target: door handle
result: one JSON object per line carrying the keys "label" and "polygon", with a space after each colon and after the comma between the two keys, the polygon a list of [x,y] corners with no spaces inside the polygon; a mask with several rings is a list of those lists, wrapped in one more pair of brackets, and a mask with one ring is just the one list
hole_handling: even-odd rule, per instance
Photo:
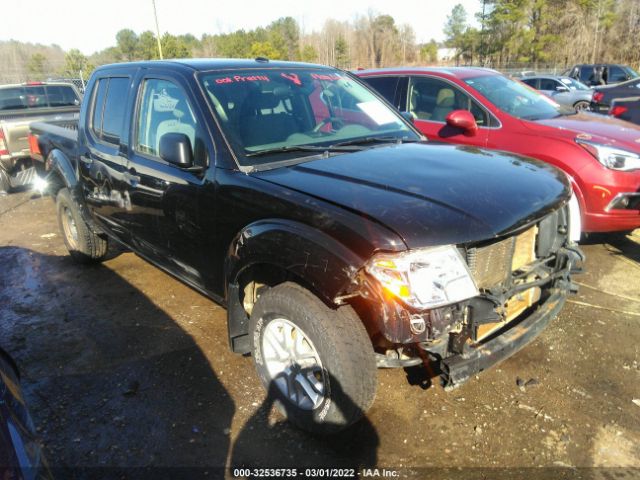
{"label": "door handle", "polygon": [[124,180],[134,187],[140,182],[140,177],[136,175],[137,171],[133,168],[128,169],[130,170],[124,172],[123,174]]}

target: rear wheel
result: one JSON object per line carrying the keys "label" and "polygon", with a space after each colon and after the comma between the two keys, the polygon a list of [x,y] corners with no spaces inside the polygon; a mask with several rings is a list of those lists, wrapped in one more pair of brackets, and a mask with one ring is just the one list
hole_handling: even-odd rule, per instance
{"label": "rear wheel", "polygon": [[587,101],[579,101],[574,104],[574,108],[576,112],[585,111],[586,111],[590,110],[590,103]]}
{"label": "rear wheel", "polygon": [[252,312],[250,325],[254,362],[261,381],[280,410],[291,422],[312,433],[325,434],[335,433],[354,423],[366,412],[373,402],[377,384],[377,375],[374,352],[370,340],[362,323],[351,307],[342,307],[337,310],[330,309],[309,291],[293,283],[284,283],[268,290],[259,297]]}
{"label": "rear wheel", "polygon": [[63,188],[58,193],[56,199],[57,213],[59,226],[66,246],[72,258],[79,263],[88,263],[101,261],[106,255],[108,246],[108,242],[106,238],[92,231],[84,220],[76,203],[67,188]]}

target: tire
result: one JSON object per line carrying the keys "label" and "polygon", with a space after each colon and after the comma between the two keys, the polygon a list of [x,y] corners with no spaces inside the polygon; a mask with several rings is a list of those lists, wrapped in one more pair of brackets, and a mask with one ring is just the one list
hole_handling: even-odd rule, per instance
{"label": "tire", "polygon": [[7,173],[2,165],[0,165],[0,195],[4,195],[8,194],[11,188],[11,183],[10,181],[9,174]]}
{"label": "tire", "polygon": [[573,106],[576,112],[585,111],[589,111],[590,109],[590,103],[587,101],[577,101]]}
{"label": "tire", "polygon": [[[311,433],[324,435],[339,432],[358,421],[373,403],[377,385],[377,371],[373,347],[361,320],[349,305],[333,311],[310,292],[296,284],[287,282],[268,290],[259,297],[253,309],[250,321],[250,330],[254,363],[258,374],[270,398],[290,422]],[[283,372],[277,373],[279,369],[295,373],[287,377]],[[281,348],[280,356],[274,347],[274,342]],[[286,347],[286,338],[292,342]],[[287,391],[299,394],[287,395]],[[285,358],[283,362],[274,357]],[[310,391],[318,397],[305,393]]]}
{"label": "tire", "polygon": [[104,259],[106,255],[108,247],[108,243],[107,239],[100,235],[93,232],[82,217],[78,205],[73,199],[68,189],[63,187],[58,193],[56,199],[56,207],[59,227],[63,237],[66,246],[73,260],[79,263],[97,263]]}

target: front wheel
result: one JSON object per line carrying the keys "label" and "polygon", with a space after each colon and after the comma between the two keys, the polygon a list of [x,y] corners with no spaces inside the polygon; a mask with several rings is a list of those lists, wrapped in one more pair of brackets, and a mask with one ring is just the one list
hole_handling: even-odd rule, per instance
{"label": "front wheel", "polygon": [[250,324],[254,362],[261,381],[280,410],[288,419],[301,428],[316,434],[328,434],[335,433],[353,424],[366,412],[373,402],[377,384],[377,376],[374,351],[364,326],[351,307],[342,307],[333,311],[309,291],[293,283],[284,283],[268,290],[260,296],[253,309]]}
{"label": "front wheel", "polygon": [[67,188],[63,188],[58,193],[56,199],[56,204],[59,227],[63,237],[66,246],[72,258],[79,263],[89,263],[101,261],[107,255],[108,242],[106,238],[99,234],[93,232],[82,216],[79,208]]}

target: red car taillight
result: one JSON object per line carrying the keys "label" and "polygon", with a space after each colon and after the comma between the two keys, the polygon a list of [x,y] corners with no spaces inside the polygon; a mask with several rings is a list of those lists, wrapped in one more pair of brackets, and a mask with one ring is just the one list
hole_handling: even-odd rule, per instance
{"label": "red car taillight", "polygon": [[604,97],[604,93],[602,92],[595,92],[592,97],[593,102],[598,103],[602,102],[601,101]]}
{"label": "red car taillight", "polygon": [[38,137],[32,134],[28,134],[28,141],[31,154],[41,154],[41,152],[38,143]]}
{"label": "red car taillight", "polygon": [[5,155],[9,154],[9,152],[6,145],[4,133],[3,132],[1,128],[0,131],[0,155]]}
{"label": "red car taillight", "polygon": [[613,116],[618,117],[627,112],[628,108],[624,106],[619,105],[615,105],[617,106],[613,106],[610,110],[608,114]]}

